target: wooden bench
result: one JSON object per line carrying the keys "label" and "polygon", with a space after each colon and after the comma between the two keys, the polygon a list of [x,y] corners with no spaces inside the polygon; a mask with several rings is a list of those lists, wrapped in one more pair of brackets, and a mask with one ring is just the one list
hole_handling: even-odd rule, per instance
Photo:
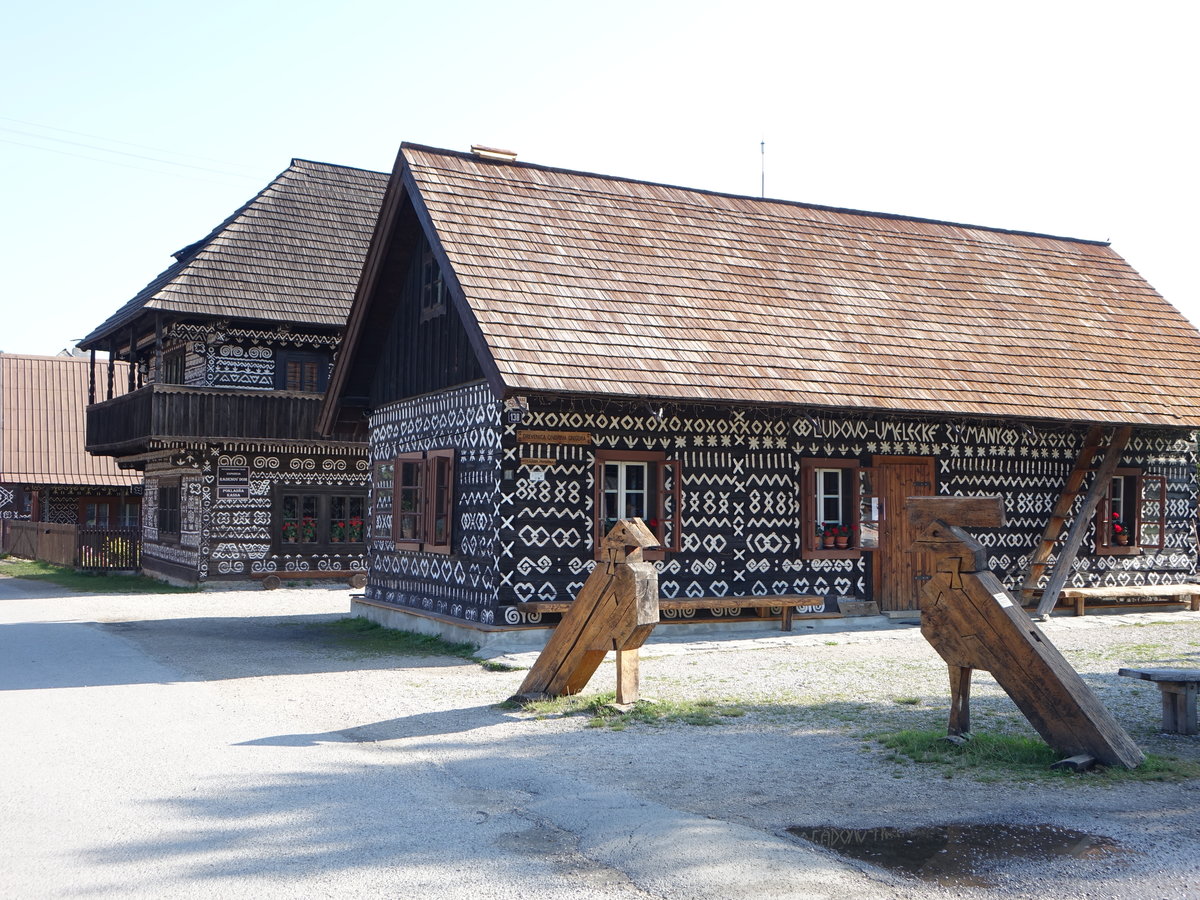
{"label": "wooden bench", "polygon": [[365,586],[367,582],[367,574],[360,570],[310,570],[308,571],[283,571],[252,573],[250,577],[254,580],[262,580],[264,590],[273,590],[279,588],[284,580],[322,580],[343,579],[347,580],[350,586],[357,589]]}
{"label": "wooden bench", "polygon": [[1151,681],[1158,685],[1162,700],[1162,728],[1163,732],[1190,735],[1200,734],[1197,717],[1197,699],[1200,682],[1200,669],[1151,668],[1145,669],[1120,668],[1117,675]]}
{"label": "wooden bench", "polygon": [[1147,604],[1154,603],[1177,603],[1189,605],[1191,611],[1200,611],[1200,584],[1164,584],[1160,585],[1116,586],[1078,588],[1065,588],[1060,593],[1060,599],[1074,601],[1075,615],[1084,616],[1086,604],[1094,608],[1141,605],[1138,603],[1094,603],[1088,604],[1088,600],[1098,600],[1126,598]]}
{"label": "wooden bench", "polygon": [[[659,598],[660,621],[676,621],[661,618],[662,611],[683,611],[700,609],[729,611],[747,608],[757,609],[761,615],[768,615],[772,607],[782,607],[781,631],[791,631],[795,608],[803,606],[813,606],[825,603],[824,596],[804,595],[773,596],[686,598]],[[526,601],[516,603],[517,610],[527,613],[564,613],[571,607],[571,601]],[[806,618],[841,618],[841,613],[817,613],[805,615]]]}

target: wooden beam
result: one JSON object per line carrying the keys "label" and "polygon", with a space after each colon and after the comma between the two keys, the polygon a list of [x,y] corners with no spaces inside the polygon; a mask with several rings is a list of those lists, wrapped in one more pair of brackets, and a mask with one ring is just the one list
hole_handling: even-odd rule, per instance
{"label": "wooden beam", "polygon": [[1074,467],[1068,476],[1066,482],[1043,531],[1041,539],[1030,558],[1025,578],[1021,590],[1022,597],[1032,597],[1036,592],[1037,585],[1064,525],[1082,488],[1084,478],[1091,468],[1092,461],[1103,440],[1105,429],[1099,425],[1094,425],[1089,428]]}
{"label": "wooden beam", "polygon": [[1122,426],[1114,430],[1104,458],[1095,475],[1081,508],[1072,523],[1063,547],[1060,551],[1049,580],[1034,614],[1041,619],[1048,616],[1058,600],[1059,594],[1070,575],[1073,564],[1078,555],[1086,530],[1092,519],[1098,504],[1108,487],[1132,432],[1131,426]]}
{"label": "wooden beam", "polygon": [[990,528],[1003,527],[1006,523],[1002,498],[998,496],[978,496],[962,497],[927,496],[908,498],[904,505],[915,530],[921,531],[938,519],[950,525],[972,528]]}

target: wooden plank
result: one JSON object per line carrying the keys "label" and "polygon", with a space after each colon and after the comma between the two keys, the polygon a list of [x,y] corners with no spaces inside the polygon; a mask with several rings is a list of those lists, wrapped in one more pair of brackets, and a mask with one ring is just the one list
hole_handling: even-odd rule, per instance
{"label": "wooden plank", "polygon": [[1138,585],[1134,586],[1109,586],[1078,588],[1065,588],[1059,593],[1064,599],[1120,597],[1141,598],[1166,597],[1185,597],[1200,594],[1200,584],[1187,584]]}
{"label": "wooden plank", "polygon": [[904,507],[914,528],[921,530],[936,521],[952,516],[956,526],[973,528],[990,528],[1003,527],[1006,523],[1002,498],[997,496],[950,497],[938,496],[910,497],[905,500]]}
{"label": "wooden plank", "polygon": [[1119,676],[1128,677],[1157,682],[1200,683],[1200,669],[1162,668],[1137,669],[1133,668],[1121,668],[1117,671]]}
{"label": "wooden plank", "polygon": [[1105,493],[1130,437],[1132,430],[1128,425],[1114,430],[1104,458],[1096,473],[1082,506],[1072,523],[1066,540],[1058,555],[1053,571],[1036,610],[1036,615],[1041,618],[1046,617],[1057,602],[1059,594],[1065,585],[1081,546],[1087,527],[1090,523],[1100,500]]}

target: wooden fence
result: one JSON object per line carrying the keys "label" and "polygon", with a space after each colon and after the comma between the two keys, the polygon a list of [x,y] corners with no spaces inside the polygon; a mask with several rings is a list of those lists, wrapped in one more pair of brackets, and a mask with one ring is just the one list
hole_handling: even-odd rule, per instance
{"label": "wooden fence", "polygon": [[57,565],[92,571],[125,570],[136,570],[140,568],[141,535],[139,528],[103,528],[41,522],[5,520],[1,545],[4,552],[23,558],[40,560]]}

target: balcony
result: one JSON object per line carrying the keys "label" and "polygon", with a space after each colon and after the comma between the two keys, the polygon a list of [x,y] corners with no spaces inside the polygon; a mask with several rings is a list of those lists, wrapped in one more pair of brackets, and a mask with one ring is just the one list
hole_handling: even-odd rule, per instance
{"label": "balcony", "polygon": [[[187,386],[168,384],[152,384],[125,395],[88,406],[86,413],[86,449],[96,455],[127,456],[160,448],[199,442],[217,442],[231,440],[271,440],[310,441],[316,439],[315,426],[323,398],[320,394]],[[337,434],[327,440],[364,441],[364,434]]]}

